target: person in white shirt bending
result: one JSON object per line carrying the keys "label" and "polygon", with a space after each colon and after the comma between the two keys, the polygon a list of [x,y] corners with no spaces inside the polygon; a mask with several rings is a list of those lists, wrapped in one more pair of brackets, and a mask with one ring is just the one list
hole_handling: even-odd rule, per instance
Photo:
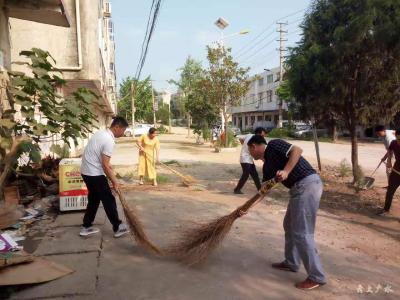
{"label": "person in white shirt bending", "polygon": [[81,236],[87,236],[99,232],[99,229],[92,226],[94,220],[101,200],[107,216],[113,227],[114,237],[119,237],[129,232],[128,227],[119,218],[115,198],[111,191],[107,178],[110,179],[115,190],[119,189],[119,185],[111,167],[110,162],[111,157],[115,144],[115,138],[122,137],[128,125],[127,121],[122,117],[113,117],[112,123],[109,129],[101,130],[97,131],[90,139],[84,151],[81,167],[81,174],[88,190],[88,203],[83,220],[83,224],[80,233]]}
{"label": "person in white shirt bending", "polygon": [[242,173],[241,177],[234,190],[234,194],[244,194],[241,190],[244,185],[248,179],[249,175],[251,175],[258,191],[261,187],[260,179],[255,166],[254,161],[252,157],[249,152],[247,144],[250,139],[255,135],[259,135],[265,138],[266,131],[263,127],[259,127],[255,129],[254,134],[248,134],[239,140],[242,146],[240,157],[240,162],[242,169]]}
{"label": "person in white shirt bending", "polygon": [[[382,125],[378,125],[374,128],[376,133],[379,137],[383,138],[383,142],[386,150],[387,152],[392,141],[396,140],[395,131],[393,130],[388,130]],[[392,170],[392,153],[391,153],[387,156],[386,167],[386,173],[389,181],[389,177]]]}

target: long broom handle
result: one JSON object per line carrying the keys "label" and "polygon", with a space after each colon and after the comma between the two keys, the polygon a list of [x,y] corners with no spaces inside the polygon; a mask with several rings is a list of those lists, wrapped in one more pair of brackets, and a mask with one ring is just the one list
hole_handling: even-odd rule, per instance
{"label": "long broom handle", "polygon": [[247,201],[247,202],[237,209],[239,216],[241,216],[247,213],[249,209],[255,205],[264,198],[268,191],[272,189],[277,183],[277,182],[274,178],[272,179],[267,181],[262,184],[260,191]]}
{"label": "long broom handle", "polygon": [[372,173],[370,176],[371,178],[379,168],[383,162],[384,161],[381,161],[376,168]]}
{"label": "long broom handle", "polygon": [[[159,162],[160,164],[175,174],[182,178],[186,178],[186,176],[169,166],[164,163],[160,161]],[[140,150],[139,146],[135,143],[136,147]],[[146,153],[143,154],[146,156]],[[153,160],[154,162],[154,158],[153,156]]]}

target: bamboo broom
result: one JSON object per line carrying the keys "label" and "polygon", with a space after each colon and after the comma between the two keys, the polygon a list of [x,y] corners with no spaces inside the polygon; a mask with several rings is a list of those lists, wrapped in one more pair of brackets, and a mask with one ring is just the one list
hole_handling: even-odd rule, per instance
{"label": "bamboo broom", "polygon": [[249,209],[264,197],[268,191],[276,185],[275,179],[271,179],[271,180],[264,182],[259,192],[251,198],[245,203],[230,214],[219,218],[207,224],[203,224],[195,228],[190,229],[183,233],[183,235],[177,243],[167,248],[166,252],[184,263],[188,265],[193,265],[203,261],[220,245],[227,234],[230,230],[235,220],[247,213]]}
{"label": "bamboo broom", "polygon": [[[166,168],[175,174],[179,176],[182,180],[182,184],[186,186],[189,186],[195,183],[196,183],[196,179],[193,177],[189,175],[185,175],[181,173],[164,163],[160,161],[159,163],[164,167]],[[140,150],[139,146],[136,144],[135,144],[138,149]],[[146,154],[143,150],[143,153],[146,157]],[[154,158],[154,152],[153,155],[153,161],[155,161]]]}
{"label": "bamboo broom", "polygon": [[144,231],[142,224],[137,216],[137,212],[127,204],[125,198],[120,190],[116,190],[119,197],[120,201],[122,205],[126,220],[130,228],[130,231],[132,235],[137,242],[139,244],[148,250],[149,250],[158,255],[162,255],[162,252],[149,240]]}

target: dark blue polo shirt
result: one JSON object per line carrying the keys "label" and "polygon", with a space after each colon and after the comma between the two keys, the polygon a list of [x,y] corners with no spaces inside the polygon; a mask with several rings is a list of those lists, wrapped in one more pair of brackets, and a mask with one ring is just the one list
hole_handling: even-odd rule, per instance
{"label": "dark blue polo shirt", "polygon": [[[263,181],[266,181],[275,177],[278,170],[283,170],[289,159],[288,155],[293,145],[283,140],[279,139],[275,139],[268,142],[264,155],[263,176]],[[287,179],[281,183],[290,189],[296,182],[297,182],[308,176],[316,173],[312,166],[301,156],[298,162],[293,169],[289,174]]]}

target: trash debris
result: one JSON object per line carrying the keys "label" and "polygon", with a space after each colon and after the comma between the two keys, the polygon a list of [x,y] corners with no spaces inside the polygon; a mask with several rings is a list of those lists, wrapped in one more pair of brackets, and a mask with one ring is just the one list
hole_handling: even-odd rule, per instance
{"label": "trash debris", "polygon": [[14,224],[18,223],[19,218],[23,216],[24,214],[22,208],[19,206],[11,206],[13,207],[5,206],[1,206],[0,204],[0,229],[4,229],[14,225]]}
{"label": "trash debris", "polygon": [[25,209],[25,214],[24,216],[19,219],[21,220],[28,220],[40,217],[44,215],[44,212],[41,210],[32,208],[29,208]]}
{"label": "trash debris", "polygon": [[11,267],[6,267],[1,269],[0,274],[0,286],[11,285],[33,284],[51,281],[65,276],[73,272],[74,271],[60,264],[55,263],[46,259],[39,257],[33,257],[33,261],[28,263],[14,265]]}
{"label": "trash debris", "polygon": [[6,233],[2,233],[1,235],[0,233],[0,253],[4,253],[12,251],[16,249],[17,249],[18,245],[11,237],[10,235]]}
{"label": "trash debris", "polygon": [[23,263],[32,262],[34,258],[33,257],[32,255],[22,250],[21,251],[2,253],[0,255],[0,269],[14,265]]}
{"label": "trash debris", "polygon": [[20,198],[19,191],[17,186],[10,186],[4,188],[4,201],[7,206],[16,206],[19,204]]}

